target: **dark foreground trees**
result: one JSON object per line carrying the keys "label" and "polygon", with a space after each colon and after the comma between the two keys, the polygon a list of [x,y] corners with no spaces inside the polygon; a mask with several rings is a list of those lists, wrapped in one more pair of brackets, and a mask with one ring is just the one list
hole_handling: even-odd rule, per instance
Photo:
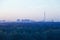
{"label": "dark foreground trees", "polygon": [[59,28],[60,25],[56,24],[58,25],[54,24],[54,25],[46,23],[47,24],[37,23],[38,24],[32,23],[28,23],[24,24],[20,23],[22,24],[16,23],[12,24],[14,23],[9,23],[11,24],[4,25],[0,25],[0,40],[60,40],[60,26]]}

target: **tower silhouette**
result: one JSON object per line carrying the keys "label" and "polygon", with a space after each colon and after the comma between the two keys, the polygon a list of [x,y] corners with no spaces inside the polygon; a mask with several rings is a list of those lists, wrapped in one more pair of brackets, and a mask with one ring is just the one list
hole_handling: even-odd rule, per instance
{"label": "tower silhouette", "polygon": [[20,19],[17,19],[17,22],[20,22]]}
{"label": "tower silhouette", "polygon": [[43,22],[47,21],[46,20],[46,15],[44,10],[44,15]]}

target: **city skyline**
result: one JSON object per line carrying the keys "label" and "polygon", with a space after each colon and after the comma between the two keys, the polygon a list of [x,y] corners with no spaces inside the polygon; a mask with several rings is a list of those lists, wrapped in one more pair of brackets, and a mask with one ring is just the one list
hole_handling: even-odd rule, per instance
{"label": "city skyline", "polygon": [[60,21],[60,0],[0,0],[0,20],[7,20],[11,21],[9,20],[14,21],[17,19],[29,19],[38,21],[42,21],[44,18],[44,10],[46,15],[45,14],[46,17],[46,21],[51,21],[52,20],[56,21]]}

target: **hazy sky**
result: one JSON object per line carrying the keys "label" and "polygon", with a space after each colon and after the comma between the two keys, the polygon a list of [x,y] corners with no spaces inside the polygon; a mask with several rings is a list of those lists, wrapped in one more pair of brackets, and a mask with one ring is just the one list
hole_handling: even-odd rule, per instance
{"label": "hazy sky", "polygon": [[0,19],[3,20],[1,19],[10,20],[16,20],[17,18],[24,19],[24,18],[28,19],[37,20],[43,20],[44,15],[43,17],[43,15],[45,10],[46,16],[46,20],[50,21],[50,20],[54,19],[56,21],[60,21],[60,0],[0,0]]}

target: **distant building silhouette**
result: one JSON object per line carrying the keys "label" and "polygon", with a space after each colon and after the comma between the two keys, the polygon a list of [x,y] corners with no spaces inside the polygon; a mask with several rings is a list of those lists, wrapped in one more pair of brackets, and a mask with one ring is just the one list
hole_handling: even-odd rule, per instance
{"label": "distant building silhouette", "polygon": [[53,22],[54,22],[53,18],[52,21]]}
{"label": "distant building silhouette", "polygon": [[31,22],[35,22],[29,19],[22,19],[22,22],[26,23]]}
{"label": "distant building silhouette", "polygon": [[7,22],[4,20],[0,20],[0,24],[1,23]]}
{"label": "distant building silhouette", "polygon": [[43,22],[47,21],[46,20],[46,15],[44,10],[44,13]]}
{"label": "distant building silhouette", "polygon": [[30,22],[30,20],[28,19],[22,19],[22,22]]}
{"label": "distant building silhouette", "polygon": [[17,19],[17,22],[20,22],[20,19]]}
{"label": "distant building silhouette", "polygon": [[4,20],[2,20],[2,22],[7,22]]}

